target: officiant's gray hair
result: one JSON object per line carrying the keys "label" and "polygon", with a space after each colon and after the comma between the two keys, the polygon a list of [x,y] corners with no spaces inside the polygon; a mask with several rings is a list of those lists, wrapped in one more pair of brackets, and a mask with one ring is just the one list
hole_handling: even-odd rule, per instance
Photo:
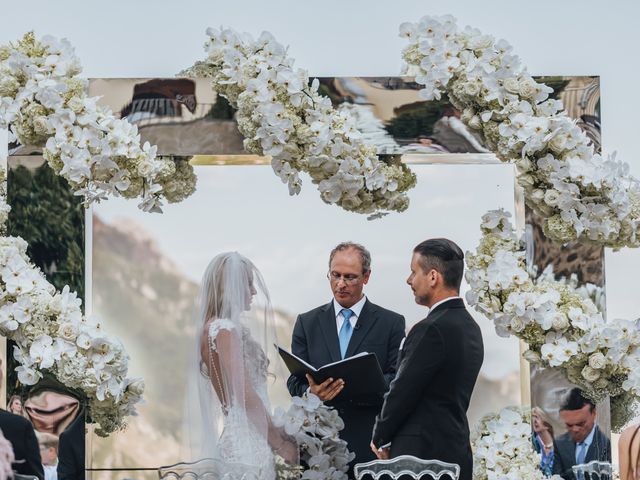
{"label": "officiant's gray hair", "polygon": [[361,262],[362,266],[363,274],[365,274],[370,271],[371,267],[371,255],[369,251],[362,245],[354,242],[343,242],[339,244],[331,251],[329,261],[329,268],[331,268],[331,263],[336,253],[338,252],[352,249],[358,251],[361,257]]}
{"label": "officiant's gray hair", "polygon": [[464,254],[458,245],[449,239],[443,238],[436,238],[423,241],[414,248],[414,252],[421,255],[420,264],[423,270],[427,272],[433,269],[437,271],[442,275],[445,286],[456,289],[459,291],[463,275],[464,265]]}

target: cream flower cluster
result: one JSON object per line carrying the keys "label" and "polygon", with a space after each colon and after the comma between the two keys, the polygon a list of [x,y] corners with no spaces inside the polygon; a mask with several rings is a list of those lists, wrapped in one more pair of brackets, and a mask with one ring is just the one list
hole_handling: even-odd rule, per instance
{"label": "cream flower cluster", "polygon": [[[23,145],[44,146],[43,155],[55,172],[65,178],[77,195],[84,195],[86,204],[104,199],[108,195],[121,195],[128,198],[143,197],[139,207],[145,211],[160,211],[163,196],[170,202],[185,195],[168,195],[168,191],[177,191],[173,183],[174,161],[156,157],[156,147],[146,142],[141,146],[137,127],[122,119],[115,118],[111,111],[97,105],[98,98],[86,96],[86,81],[78,78],[82,66],[67,40],[58,40],[48,36],[36,40],[34,33],[27,33],[18,43],[0,47],[0,128],[9,128],[10,142],[16,139]],[[179,189],[188,191],[195,178],[191,172],[191,180]]]}
{"label": "cream flower cluster", "polygon": [[[546,478],[539,469],[540,461],[540,454],[536,453],[531,440],[532,432],[530,413],[514,407],[507,407],[498,413],[490,414],[482,418],[475,427],[471,437],[474,453],[474,465],[473,480],[514,479],[541,480]],[[561,480],[561,476],[553,475],[552,480]]]}
{"label": "cream flower cluster", "polygon": [[[482,217],[482,238],[475,253],[468,252],[466,278],[471,288],[467,295],[468,303],[493,321],[498,335],[505,337],[514,335],[528,343],[529,348],[524,355],[528,361],[546,366],[562,368],[569,381],[579,386],[589,398],[597,402],[610,394],[612,403],[623,402],[627,405],[640,397],[640,321],[616,320],[606,322],[588,292],[597,296],[597,290],[588,288],[577,290],[566,280],[556,281],[550,271],[533,281],[525,269],[524,253],[521,249],[507,211],[498,210],[489,212]],[[622,427],[625,418],[612,418],[613,428]],[[624,408],[611,410],[623,415]]]}
{"label": "cream flower cluster", "polygon": [[403,23],[399,34],[410,42],[403,51],[408,73],[415,75],[416,82],[424,86],[421,95],[426,99],[440,98],[445,92],[454,106],[463,112],[462,119],[468,126],[482,134],[486,144],[503,161],[516,163],[518,183],[524,187],[527,203],[545,218],[545,234],[555,241],[564,242],[580,239],[616,248],[640,246],[640,183],[629,175],[629,166],[612,157],[604,158],[595,152],[585,133],[562,111],[562,102],[548,98],[553,89],[535,81],[520,64],[520,60],[504,40],[495,41],[492,37],[470,27],[460,30],[452,16],[422,18],[418,23]]}
{"label": "cream flower cluster", "polygon": [[257,40],[229,29],[210,29],[206,30],[209,38],[206,44],[207,59],[183,73],[190,75],[211,77],[214,90],[225,97],[236,108],[239,129],[245,138],[244,147],[250,153],[270,156],[273,169],[282,182],[287,184],[291,195],[299,193],[301,188],[300,172],[307,172],[318,186],[322,200],[329,204],[336,204],[349,211],[377,216],[386,211],[404,211],[408,206],[407,190],[415,185],[415,176],[402,164],[385,164],[377,158],[376,149],[366,144],[356,126],[355,121],[347,112],[334,109],[329,98],[319,94],[317,78],[310,84],[307,71],[293,68],[293,60],[287,56],[286,49],[275,40],[271,34],[265,32]]}
{"label": "cream flower cluster", "polygon": [[277,408],[274,417],[274,421],[277,425],[282,426],[287,434],[294,437],[301,449],[301,458],[308,466],[301,476],[301,480],[347,480],[348,463],[356,456],[347,450],[347,442],[339,438],[339,433],[345,426],[336,409],[325,406],[317,396],[311,393],[307,393],[300,397],[294,397],[288,411]]}
{"label": "cream flower cluster", "polygon": [[13,354],[19,365],[16,369],[19,381],[25,385],[34,385],[46,375],[50,375],[70,389],[82,392],[87,401],[91,419],[98,425],[96,434],[106,436],[125,425],[125,417],[136,414],[135,405],[141,401],[144,388],[143,380],[127,378],[128,357],[121,343],[115,338],[106,334],[97,320],[83,316],[80,308],[81,300],[66,286],[60,293],[47,281],[42,272],[30,262],[26,254],[27,244],[22,238],[2,236],[0,240],[0,334],[15,342]]}

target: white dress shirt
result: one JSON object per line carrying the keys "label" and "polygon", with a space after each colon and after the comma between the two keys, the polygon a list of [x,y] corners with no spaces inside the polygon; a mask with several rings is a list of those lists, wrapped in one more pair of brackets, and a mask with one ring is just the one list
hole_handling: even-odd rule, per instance
{"label": "white dress shirt", "polygon": [[596,427],[595,423],[591,431],[587,437],[580,443],[576,443],[575,458],[576,464],[578,464],[578,456],[582,448],[584,448],[585,454],[585,461],[586,459],[586,455],[590,446],[593,441],[594,436]]}
{"label": "white dress shirt", "polygon": [[[349,308],[353,313],[349,320],[353,330],[355,327],[358,319],[360,315],[366,301],[366,296],[364,296],[355,304]],[[347,308],[340,305],[334,298],[333,301],[334,311],[336,315],[336,324],[338,336],[344,321],[344,317],[342,313],[342,309]]]}

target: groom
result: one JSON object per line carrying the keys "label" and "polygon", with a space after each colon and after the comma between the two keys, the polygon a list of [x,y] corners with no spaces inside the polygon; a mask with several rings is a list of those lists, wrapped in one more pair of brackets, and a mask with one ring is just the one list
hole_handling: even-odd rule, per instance
{"label": "groom", "polygon": [[379,458],[389,458],[407,454],[424,459],[433,459],[458,464],[461,468],[460,480],[472,480],[473,464],[466,413],[474,386],[483,361],[483,341],[479,327],[467,311],[459,293],[463,272],[463,251],[453,242],[446,239],[429,239],[415,247],[411,263],[411,273],[407,280],[414,294],[416,303],[430,308],[428,316],[413,327],[407,337],[401,352],[397,375],[386,396],[382,410],[376,421],[371,448]]}
{"label": "groom", "polygon": [[[365,351],[375,353],[388,385],[395,375],[399,347],[404,336],[405,318],[398,314],[371,303],[363,293],[363,287],[368,282],[371,272],[371,257],[367,249],[357,243],[345,242],[336,246],[330,254],[328,278],[333,295],[332,301],[297,317],[292,336],[292,352],[316,368]],[[330,405],[336,408],[345,424],[345,428],[340,433],[340,437],[348,443],[348,449],[357,455],[351,465],[376,459],[368,446],[374,422],[382,404],[382,393],[358,398],[342,398],[340,394],[345,385],[343,379],[329,379],[318,386],[310,376],[300,377],[291,375],[287,383],[291,396],[300,396],[308,390]]]}

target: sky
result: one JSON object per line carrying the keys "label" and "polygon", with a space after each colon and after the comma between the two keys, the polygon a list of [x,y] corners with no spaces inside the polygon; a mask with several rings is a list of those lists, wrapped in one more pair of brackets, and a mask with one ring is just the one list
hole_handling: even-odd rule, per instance
{"label": "sky", "polygon": [[[618,157],[630,163],[632,175],[640,176],[640,162],[637,145],[637,122],[632,113],[640,111],[640,97],[636,93],[640,69],[635,50],[640,44],[640,31],[637,27],[640,3],[631,1],[604,2],[586,1],[559,1],[516,2],[512,0],[480,2],[476,0],[445,2],[396,0],[392,2],[327,0],[318,3],[294,1],[254,1],[232,2],[183,0],[179,2],[113,0],[109,2],[32,0],[21,2],[2,1],[3,26],[0,32],[0,45],[16,39],[26,31],[67,37],[75,47],[84,67],[85,77],[170,77],[204,56],[202,48],[206,27],[224,25],[256,35],[267,29],[282,43],[289,45],[289,52],[299,66],[318,76],[340,75],[359,76],[398,75],[401,68],[400,52],[405,43],[397,36],[398,26],[405,21],[416,21],[424,14],[454,14],[462,25],[472,25],[486,33],[510,41],[532,75],[599,75],[601,79],[603,143],[605,153],[618,152]],[[633,318],[640,316],[640,303],[636,299],[636,272],[640,271],[640,250],[623,249],[619,252],[607,251],[606,272],[609,317]],[[285,187],[272,175],[272,188],[285,195]],[[468,230],[476,232],[479,218],[469,215]],[[202,221],[216,217],[216,211],[202,211]],[[422,181],[416,189],[426,188],[427,182]],[[413,238],[406,238],[407,244],[415,243]],[[307,183],[310,193],[315,194],[313,187]],[[324,301],[328,292],[318,296]],[[315,196],[319,208],[325,208]],[[470,186],[477,180],[469,178]]]}

